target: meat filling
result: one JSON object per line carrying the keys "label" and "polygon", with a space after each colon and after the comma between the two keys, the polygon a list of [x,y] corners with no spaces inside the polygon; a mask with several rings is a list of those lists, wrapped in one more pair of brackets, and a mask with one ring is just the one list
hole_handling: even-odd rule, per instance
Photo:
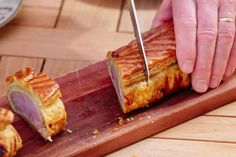
{"label": "meat filling", "polygon": [[34,125],[34,126],[37,130],[41,130],[43,127],[43,121],[41,117],[40,113],[36,107],[36,106],[30,97],[25,94],[18,91],[13,91],[10,96],[13,103],[14,103],[14,107],[16,111],[20,114],[32,124]]}
{"label": "meat filling", "polygon": [[110,69],[112,81],[116,90],[116,92],[118,96],[120,102],[123,102],[121,103],[122,105],[124,101],[123,98],[122,89],[121,89],[117,74],[116,69],[115,71],[115,67],[112,63],[111,69]]}

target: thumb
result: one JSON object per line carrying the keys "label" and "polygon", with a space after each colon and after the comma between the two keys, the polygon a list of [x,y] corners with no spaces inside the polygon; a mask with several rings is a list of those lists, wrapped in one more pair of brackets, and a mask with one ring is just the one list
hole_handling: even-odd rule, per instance
{"label": "thumb", "polygon": [[163,1],[154,19],[152,24],[152,28],[162,25],[164,23],[173,19],[172,10],[172,0],[163,0]]}

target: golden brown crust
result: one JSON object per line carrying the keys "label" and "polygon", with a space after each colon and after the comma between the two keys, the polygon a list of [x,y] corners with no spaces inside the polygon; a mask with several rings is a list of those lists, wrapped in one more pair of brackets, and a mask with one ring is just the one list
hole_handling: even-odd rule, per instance
{"label": "golden brown crust", "polygon": [[6,125],[11,124],[13,122],[14,118],[14,114],[9,110],[2,108],[0,108],[0,130],[4,129]]}
{"label": "golden brown crust", "polygon": [[21,70],[15,73],[15,75],[7,77],[6,80],[7,84],[11,84],[13,82],[17,80],[17,81],[21,82],[24,86],[29,88],[38,95],[44,105],[47,106],[53,104],[57,99],[61,97],[61,94],[59,89],[59,85],[45,73],[35,73],[33,69],[28,67],[28,68],[21,69]]}
{"label": "golden brown crust", "polygon": [[[11,106],[13,110],[29,123],[33,128],[41,134],[41,136],[47,140],[51,140],[51,137],[59,132],[64,129],[67,121],[67,116],[64,105],[60,98],[61,94],[59,89],[59,85],[51,78],[47,74],[43,73],[38,73],[34,72],[32,68],[25,68],[15,73],[15,75],[7,77],[6,81],[8,85],[8,98]],[[42,125],[36,127],[29,117],[28,113],[27,116],[24,111],[18,107],[24,105],[26,109],[29,104],[29,109],[33,107],[37,117],[39,118],[38,120]],[[15,93],[21,94],[20,98],[18,95],[18,100],[11,96]],[[17,104],[22,100],[26,101],[23,105],[22,103]]]}
{"label": "golden brown crust", "polygon": [[49,138],[55,135],[61,131],[64,130],[65,126],[67,122],[67,114],[66,114],[64,106],[61,100],[59,98],[54,104],[48,107],[43,108],[42,111],[42,112],[44,119],[45,124],[47,129],[48,134],[45,138],[44,136],[45,139],[49,137]]}
{"label": "golden brown crust", "polygon": [[139,50],[135,40],[127,45],[120,48],[115,51],[109,52],[107,56],[108,57],[109,71],[111,77],[117,93],[121,105],[124,112],[126,113],[138,108],[147,106],[152,103],[157,101],[164,97],[164,96],[179,90],[190,86],[190,75],[183,73],[179,68],[177,64],[176,55],[176,48],[174,32],[174,27],[173,22],[169,22],[160,27],[155,28],[143,34],[144,44],[145,48],[149,67],[150,75],[150,83],[148,86],[147,84],[144,72],[143,60],[139,53]]}
{"label": "golden brown crust", "polygon": [[22,146],[22,141],[19,135],[12,125],[7,125],[5,129],[0,131],[0,156],[3,157],[11,157],[15,156],[17,152]]}
{"label": "golden brown crust", "polygon": [[19,135],[15,129],[11,124],[12,123],[14,118],[14,114],[9,110],[2,108],[0,108],[0,126],[5,126],[1,128],[0,129],[0,157],[10,157],[15,156],[17,151],[22,147],[22,141]]}
{"label": "golden brown crust", "polygon": [[149,86],[147,86],[145,81],[142,81],[138,83],[128,87],[123,88],[124,94],[124,101],[123,110],[125,113],[129,112],[138,108],[147,107],[152,103],[157,101],[170,94],[181,89],[183,89],[189,87],[190,83],[190,76],[180,71],[179,66],[178,68],[177,64],[173,64],[159,74],[151,78],[151,80]]}
{"label": "golden brown crust", "polygon": [[[160,71],[161,71],[162,67],[166,67],[171,64],[176,62],[175,51],[176,47],[175,46],[175,40],[174,31],[173,27],[174,27],[172,22],[170,22],[163,26],[158,28],[155,28],[148,32],[144,33],[143,37],[149,68],[151,72],[151,75],[154,75]],[[142,73],[142,77],[141,80],[145,79],[143,71],[144,71],[143,60],[139,53],[139,50],[137,45],[135,41],[132,41],[132,42],[125,46],[118,49],[118,50],[111,52],[108,53],[108,58],[113,59],[116,65],[120,72],[122,79],[124,79],[124,82],[129,81],[126,84],[128,85],[137,80],[135,80],[131,81],[133,76],[139,74],[137,73]],[[151,68],[156,67],[157,67],[158,64],[158,68],[154,69]]]}

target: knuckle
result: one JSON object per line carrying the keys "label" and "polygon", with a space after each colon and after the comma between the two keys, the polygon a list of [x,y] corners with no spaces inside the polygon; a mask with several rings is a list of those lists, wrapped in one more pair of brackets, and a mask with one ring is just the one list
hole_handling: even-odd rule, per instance
{"label": "knuckle", "polygon": [[197,22],[195,17],[191,16],[181,16],[180,15],[179,20],[183,26],[183,27],[188,28],[196,28],[197,26]]}
{"label": "knuckle", "polygon": [[217,79],[220,78],[220,73],[219,72],[217,73],[215,72],[211,74],[211,78],[213,79]]}
{"label": "knuckle", "polygon": [[227,27],[229,28],[221,28],[223,29],[219,31],[219,35],[218,36],[225,39],[230,41],[234,40],[235,34],[235,28]]}
{"label": "knuckle", "polygon": [[209,41],[215,41],[217,37],[217,30],[213,29],[205,29],[203,30],[199,30],[198,33],[198,37]]}
{"label": "knuckle", "polygon": [[206,5],[207,3],[207,6],[217,8],[219,4],[219,0],[196,0],[196,1],[199,7],[199,5]]}
{"label": "knuckle", "polygon": [[226,0],[226,3],[230,5],[234,5],[232,6],[236,5],[236,4],[235,0]]}
{"label": "knuckle", "polygon": [[225,51],[219,51],[217,52],[218,54],[218,58],[219,56],[218,62],[222,64],[226,62],[226,59],[228,59],[229,53]]}
{"label": "knuckle", "polygon": [[205,64],[201,63],[196,66],[196,70],[201,71],[199,72],[210,73],[211,71],[211,65],[209,64]]}
{"label": "knuckle", "polygon": [[211,76],[213,78],[218,78],[222,76],[226,68],[227,67],[223,68],[225,67],[221,65],[215,65],[212,67]]}

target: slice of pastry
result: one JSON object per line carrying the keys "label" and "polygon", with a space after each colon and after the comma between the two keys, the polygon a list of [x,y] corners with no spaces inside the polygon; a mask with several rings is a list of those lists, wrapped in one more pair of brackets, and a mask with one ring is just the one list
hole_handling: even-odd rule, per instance
{"label": "slice of pastry", "polygon": [[1,108],[0,109],[0,157],[10,157],[15,156],[17,151],[22,147],[22,141],[19,135],[15,129],[11,124],[13,122],[14,116],[12,112],[8,110]]}
{"label": "slice of pastry", "polygon": [[51,141],[51,137],[59,132],[64,129],[67,121],[67,116],[64,105],[60,98],[61,94],[59,89],[59,85],[51,78],[45,73],[38,73],[34,72],[31,68],[25,68],[15,73],[15,75],[7,77],[6,81],[8,85],[8,99],[13,110],[29,123],[35,130],[39,132],[44,139]]}
{"label": "slice of pastry", "polygon": [[143,34],[144,45],[146,52],[150,73],[150,83],[148,86],[144,73],[143,59],[140,56],[138,47],[135,40],[127,45],[118,49],[114,51],[109,52],[107,56],[108,60],[109,73],[115,88],[122,108],[124,113],[126,113],[138,108],[147,106],[152,103],[157,101],[167,95],[173,92],[190,86],[190,76],[180,71],[176,59],[176,48],[174,32],[174,27],[172,22],[163,25],[163,26],[155,28]]}

